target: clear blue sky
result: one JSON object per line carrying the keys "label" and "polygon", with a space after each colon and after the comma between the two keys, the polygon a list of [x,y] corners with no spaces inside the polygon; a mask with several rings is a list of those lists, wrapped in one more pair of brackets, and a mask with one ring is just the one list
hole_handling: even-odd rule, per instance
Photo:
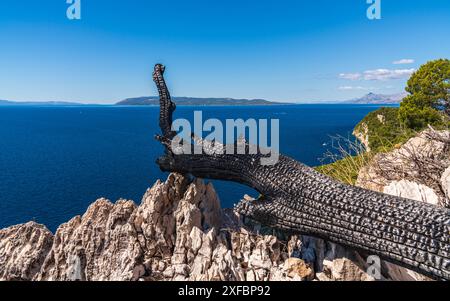
{"label": "clear blue sky", "polygon": [[[378,93],[397,93],[402,91],[407,77],[413,69],[430,59],[450,57],[450,0],[382,0],[382,20],[371,21],[366,18],[367,0],[271,0],[229,0],[223,1],[201,0],[81,0],[82,20],[72,21],[66,18],[66,0],[1,0],[0,8],[0,99],[21,100],[60,100],[93,103],[110,103],[129,97],[157,94],[150,77],[153,63],[161,62],[167,65],[167,76],[173,95],[182,96],[250,98],[264,98],[277,101],[304,101],[341,100],[356,97],[372,91]],[[401,60],[406,64],[392,64]]]}

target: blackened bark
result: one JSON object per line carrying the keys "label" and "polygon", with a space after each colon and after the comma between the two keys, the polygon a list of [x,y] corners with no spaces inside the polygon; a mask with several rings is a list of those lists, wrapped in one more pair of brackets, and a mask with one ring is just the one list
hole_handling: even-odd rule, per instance
{"label": "blackened bark", "polygon": [[[342,184],[288,157],[281,156],[279,162],[272,166],[261,165],[262,154],[249,155],[207,154],[198,155],[176,154],[172,148],[171,142],[175,135],[171,128],[174,106],[163,77],[164,69],[163,65],[155,65],[154,79],[160,93],[160,124],[163,135],[156,138],[166,146],[166,154],[156,161],[163,171],[185,173],[198,177],[231,181],[243,184],[255,189],[263,196],[260,200],[240,203],[235,209],[241,214],[268,226],[323,238],[345,246],[377,255],[384,259],[437,279],[450,280],[450,246],[449,242],[450,218],[450,210],[406,199],[390,196],[356,187]],[[204,142],[216,149],[226,147],[218,143]]]}

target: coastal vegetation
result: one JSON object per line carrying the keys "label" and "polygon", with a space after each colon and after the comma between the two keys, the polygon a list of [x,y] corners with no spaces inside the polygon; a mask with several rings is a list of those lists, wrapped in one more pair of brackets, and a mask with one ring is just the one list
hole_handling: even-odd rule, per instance
{"label": "coastal vegetation", "polygon": [[332,150],[327,151],[321,160],[324,164],[316,168],[316,170],[346,184],[354,185],[356,183],[360,170],[369,163],[373,156],[373,152],[367,152],[362,144],[355,140],[343,137],[332,137]]}
{"label": "coastal vegetation", "polygon": [[342,182],[353,185],[355,184],[361,169],[369,164],[371,159],[378,153],[384,153],[399,147],[425,129],[429,127],[439,130],[448,129],[450,125],[450,59],[440,59],[423,64],[410,78],[405,89],[408,94],[398,108],[394,107],[384,107],[370,113],[355,127],[354,134],[359,140],[339,138],[333,138],[333,149],[324,155],[323,162],[328,163],[315,168],[320,172],[328,175]]}
{"label": "coastal vegetation", "polygon": [[446,59],[438,59],[440,60],[431,61],[422,66],[412,75],[407,84],[406,91],[410,94],[402,101],[399,111],[399,117],[402,123],[409,128],[419,130],[429,124],[439,126],[443,126],[446,121],[448,126],[448,119],[443,120],[442,115],[450,116],[450,60]]}

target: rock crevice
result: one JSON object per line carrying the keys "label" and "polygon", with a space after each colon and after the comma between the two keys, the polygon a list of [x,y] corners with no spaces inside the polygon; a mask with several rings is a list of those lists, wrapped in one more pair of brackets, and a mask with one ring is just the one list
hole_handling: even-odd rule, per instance
{"label": "rock crevice", "polygon": [[289,280],[293,281],[310,280],[374,280],[365,271],[366,263],[357,253],[319,239],[303,236],[289,235],[256,225],[244,225],[239,216],[229,209],[221,209],[219,200],[213,186],[198,179],[190,181],[180,174],[171,174],[165,182],[159,181],[146,192],[139,207],[131,201],[120,200],[114,204],[105,199],[100,199],[91,205],[83,216],[78,216],[60,226],[54,235],[43,226],[33,222],[0,230],[0,280],[96,281],[177,280]]}

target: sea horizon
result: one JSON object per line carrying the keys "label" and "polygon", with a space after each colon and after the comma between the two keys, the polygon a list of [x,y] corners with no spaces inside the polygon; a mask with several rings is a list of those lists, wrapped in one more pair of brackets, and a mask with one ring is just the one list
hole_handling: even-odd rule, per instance
{"label": "sea horizon", "polygon": [[[46,225],[53,231],[63,222],[75,215],[83,214],[89,204],[103,196],[114,202],[121,198],[131,199],[138,204],[146,189],[159,179],[164,180],[168,174],[160,172],[155,160],[162,152],[162,148],[153,136],[159,132],[158,125],[159,108],[154,106],[100,106],[90,105],[86,106],[0,106],[0,135],[9,143],[0,145],[0,169],[4,171],[0,176],[0,228],[33,220]],[[330,146],[331,136],[340,135],[350,137],[354,127],[368,113],[377,109],[380,105],[365,105],[294,104],[288,105],[253,106],[180,106],[174,116],[191,120],[196,107],[201,109],[205,118],[233,119],[240,118],[280,118],[280,152],[311,166],[321,165],[320,159]],[[256,194],[252,190],[237,184],[213,181],[225,208],[230,208],[246,194]]]}

